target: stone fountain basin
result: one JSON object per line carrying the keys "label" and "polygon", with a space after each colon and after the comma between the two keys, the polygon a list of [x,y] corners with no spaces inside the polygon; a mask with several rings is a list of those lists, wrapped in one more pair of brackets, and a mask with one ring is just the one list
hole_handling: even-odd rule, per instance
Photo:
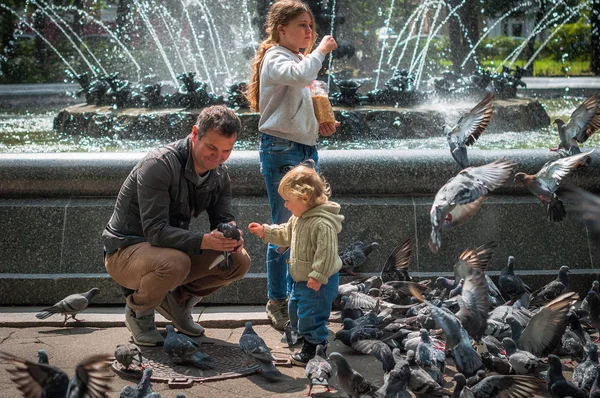
{"label": "stone fountain basin", "polygon": [[[159,109],[133,108],[117,109],[107,106],[99,106],[80,104],[60,110],[54,121],[54,130],[66,135],[87,135],[93,137],[107,137],[118,139],[152,138],[166,140],[175,140],[184,136],[190,131],[201,109],[186,110],[181,108]],[[443,123],[454,124],[462,114],[469,111],[477,102],[451,102],[427,103],[412,108],[372,106],[348,107],[335,107],[336,119],[342,123],[333,140],[352,141],[364,139],[403,139],[437,137],[441,135]],[[507,100],[498,100],[494,102],[494,115],[486,133],[499,133],[507,131],[527,131],[538,130],[549,125],[550,120],[542,105],[536,99],[516,98]],[[244,125],[239,139],[257,139],[259,115],[246,109],[239,109],[238,113]]]}
{"label": "stone fountain basin", "polygon": [[[332,187],[333,199],[341,204],[345,218],[339,238],[342,248],[360,238],[380,242],[380,248],[371,254],[369,261],[361,271],[368,275],[379,272],[394,247],[407,236],[413,237],[414,247],[410,270],[415,277],[432,278],[451,275],[453,264],[464,249],[476,247],[492,240],[499,243],[487,271],[495,278],[511,254],[516,257],[518,271],[534,289],[555,278],[558,267],[567,263],[571,269],[571,289],[585,295],[593,279],[599,279],[600,243],[590,239],[585,227],[568,214],[572,205],[566,202],[567,220],[559,224],[547,221],[545,209],[534,196],[512,181],[494,192],[475,217],[462,227],[443,233],[441,251],[434,255],[426,246],[430,231],[429,213],[435,192],[459,170],[448,150],[329,150],[320,152],[321,169]],[[121,184],[144,153],[54,153],[50,154],[0,154],[0,276],[0,305],[51,305],[74,291],[85,291],[96,285],[103,291],[95,302],[109,304],[122,304],[122,292],[106,273],[103,263],[101,234],[110,216]],[[257,151],[235,151],[227,162],[232,180],[235,213],[239,224],[245,228],[251,221],[270,222],[269,208]],[[255,304],[266,302],[265,245],[261,240],[245,232],[246,247],[253,260],[249,274],[242,280],[205,299],[204,303]],[[476,166],[504,157],[518,162],[518,170],[533,174],[547,161],[558,157],[547,149],[525,150],[473,150],[469,152],[472,163]],[[568,178],[569,182],[598,194],[600,190],[600,153],[595,151],[589,168],[579,170]],[[208,222],[205,216],[194,220],[191,228],[207,232]]]}

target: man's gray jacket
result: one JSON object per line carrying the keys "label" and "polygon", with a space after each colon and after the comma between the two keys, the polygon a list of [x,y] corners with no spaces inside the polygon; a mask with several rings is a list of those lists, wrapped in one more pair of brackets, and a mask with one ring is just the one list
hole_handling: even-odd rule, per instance
{"label": "man's gray jacket", "polygon": [[191,135],[183,139],[154,150],[145,156],[133,169],[121,187],[112,216],[102,235],[104,242],[106,254],[110,254],[120,248],[147,241],[153,246],[174,248],[192,255],[201,253],[201,245],[203,233],[189,230],[189,224],[192,216],[196,217],[205,210],[208,214],[211,230],[215,229],[219,223],[226,223],[235,219],[231,209],[231,182],[226,166],[222,165],[210,171],[206,180],[200,184],[201,179],[195,171],[190,151],[191,147]]}

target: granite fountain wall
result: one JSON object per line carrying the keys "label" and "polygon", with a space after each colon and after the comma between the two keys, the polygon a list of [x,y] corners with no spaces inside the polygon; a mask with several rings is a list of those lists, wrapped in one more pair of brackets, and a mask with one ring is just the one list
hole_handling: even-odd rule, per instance
{"label": "granite fountain wall", "polygon": [[[415,276],[426,278],[452,273],[452,265],[463,250],[494,240],[500,243],[488,270],[495,276],[505,264],[509,255],[516,256],[518,269],[534,287],[551,280],[560,265],[566,264],[571,267],[574,288],[583,293],[598,276],[595,268],[600,266],[600,244],[589,241],[585,227],[570,218],[558,225],[546,221],[545,210],[534,197],[512,182],[492,194],[473,220],[462,227],[443,234],[442,248],[436,256],[426,247],[430,229],[429,212],[435,192],[459,170],[446,150],[379,150],[327,151],[320,152],[322,171],[332,186],[335,200],[341,203],[346,220],[339,239],[342,247],[363,235],[382,244],[361,271],[367,274],[378,272],[395,245],[407,235],[413,238],[415,247],[410,268]],[[103,266],[101,233],[110,216],[121,183],[143,153],[103,153],[91,154],[69,153],[65,154],[1,154],[0,162],[0,305],[51,304],[70,293],[98,286],[103,291],[96,301],[100,303],[122,303],[120,288],[108,277]],[[252,221],[269,221],[269,210],[258,162],[258,152],[234,152],[228,162],[234,189],[234,209],[240,225],[245,226]],[[206,303],[262,303],[266,301],[265,246],[256,238],[246,233],[246,247],[253,259],[251,270],[245,279],[206,299]],[[473,150],[469,153],[475,166],[504,156],[519,162],[519,170],[532,173],[556,155],[546,150],[521,150],[489,151]],[[594,153],[592,165],[577,172],[569,182],[596,193],[600,192],[600,154]],[[199,217],[191,226],[201,231],[207,228],[207,220]]]}

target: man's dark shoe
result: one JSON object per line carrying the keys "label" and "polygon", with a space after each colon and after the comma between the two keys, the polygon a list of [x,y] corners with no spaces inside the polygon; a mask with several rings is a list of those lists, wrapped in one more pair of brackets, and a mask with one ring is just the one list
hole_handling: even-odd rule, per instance
{"label": "man's dark shoe", "polygon": [[151,347],[164,344],[164,340],[163,336],[157,330],[154,319],[154,311],[148,311],[148,315],[136,315],[136,312],[125,306],[125,325],[131,332],[133,341],[138,345]]}
{"label": "man's dark shoe", "polygon": [[205,330],[201,325],[195,322],[192,317],[192,309],[194,305],[198,303],[201,299],[200,297],[196,297],[189,299],[185,305],[177,303],[170,291],[165,297],[160,305],[156,309],[162,316],[171,321],[178,331],[186,335],[196,337],[204,335]]}
{"label": "man's dark shoe", "polygon": [[273,327],[278,330],[283,331],[285,325],[289,320],[288,308],[288,304],[287,300],[269,300],[266,306],[266,313],[271,322]]}
{"label": "man's dark shoe", "polygon": [[298,366],[305,367],[308,362],[315,357],[317,344],[311,343],[304,339],[301,351],[295,353],[291,355],[290,359],[293,364]]}

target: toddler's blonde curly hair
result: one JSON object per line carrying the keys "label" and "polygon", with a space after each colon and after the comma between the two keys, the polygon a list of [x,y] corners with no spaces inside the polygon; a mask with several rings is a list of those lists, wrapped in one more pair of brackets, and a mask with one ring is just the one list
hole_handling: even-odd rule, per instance
{"label": "toddler's blonde curly hair", "polygon": [[278,189],[278,193],[283,197],[288,197],[299,198],[305,200],[309,208],[326,203],[331,194],[330,186],[322,176],[315,170],[314,161],[310,160],[300,164],[285,174],[280,182]]}

